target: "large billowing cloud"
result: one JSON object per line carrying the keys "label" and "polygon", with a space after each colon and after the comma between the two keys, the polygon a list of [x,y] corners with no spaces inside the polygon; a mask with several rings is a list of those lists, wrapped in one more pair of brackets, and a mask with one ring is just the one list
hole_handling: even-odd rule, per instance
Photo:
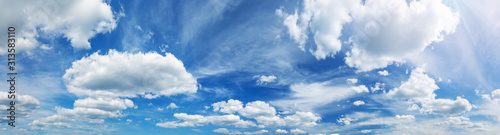
{"label": "large billowing cloud", "polygon": [[96,97],[100,96],[115,97],[134,97],[151,93],[157,95],[169,96],[179,94],[195,93],[198,87],[196,79],[189,73],[185,70],[183,63],[170,53],[165,53],[166,57],[156,53],[120,53],[111,49],[107,54],[103,55],[96,53],[73,62],[72,67],[66,71],[63,77],[69,92],[82,96],[92,96]]}
{"label": "large billowing cloud", "polygon": [[341,32],[343,25],[352,21],[352,19],[350,15],[351,11],[357,9],[362,1],[358,0],[329,1],[331,0],[306,0],[304,3],[304,9],[300,15],[296,10],[295,14],[289,15],[278,10],[278,15],[285,17],[284,24],[288,29],[289,36],[299,44],[301,49],[305,50],[305,45],[309,32],[314,35],[314,40],[316,44],[316,49],[310,49],[309,51],[318,59],[324,59],[327,57],[332,57],[341,49],[342,43],[338,38],[342,35]]}
{"label": "large billowing cloud", "polygon": [[345,24],[352,24],[352,28],[354,32],[350,37],[348,42],[353,44],[353,48],[347,54],[345,61],[348,66],[357,68],[360,71],[369,71],[374,69],[383,68],[395,62],[404,62],[404,59],[423,51],[430,43],[442,41],[445,36],[454,33],[456,27],[459,21],[459,15],[443,4],[441,0],[426,0],[406,2],[405,0],[366,0],[363,5],[360,0],[342,0],[338,1],[316,0],[308,0],[304,2],[303,11],[297,11],[291,15],[284,13],[281,9],[277,10],[277,14],[285,18],[284,23],[291,38],[300,44],[300,48],[304,49],[309,33],[314,36],[315,48],[309,51],[319,60],[328,57],[332,57],[341,49],[342,43],[339,38],[342,34],[342,30]]}
{"label": "large billowing cloud", "polygon": [[[0,21],[0,27],[5,28],[12,26],[16,26],[17,49],[28,51],[40,46],[40,48],[44,48],[37,39],[43,33],[51,35],[62,36],[68,39],[73,47],[79,49],[90,49],[91,46],[88,40],[96,35],[96,34],[109,32],[115,28],[117,24],[117,18],[116,13],[113,13],[110,6],[102,0],[77,0],[73,1],[55,0],[48,1],[36,0],[31,0],[27,1],[4,1],[0,2],[0,9],[10,12],[4,12],[0,13],[0,17],[5,21]],[[7,31],[1,31],[0,36],[7,37]],[[6,41],[6,38],[2,38],[0,41]],[[0,51],[0,54],[5,54],[5,51]],[[0,49],[5,50],[4,45]]]}
{"label": "large billowing cloud", "polygon": [[353,12],[353,21],[355,32],[350,39],[354,42],[354,46],[347,56],[345,60],[348,65],[352,67],[356,67],[359,71],[369,71],[373,69],[382,68],[393,63],[395,61],[403,61],[403,59],[422,51],[431,43],[442,41],[445,36],[454,32],[459,20],[459,16],[457,12],[453,12],[450,8],[444,5],[441,0],[430,0],[412,1],[408,3],[403,0],[367,0],[364,6]]}
{"label": "large billowing cloud", "polygon": [[[58,107],[54,109],[58,112],[54,115],[36,120],[31,123],[32,129],[43,130],[51,128],[75,128],[84,129],[88,127],[79,125],[87,125],[90,123],[103,123],[105,119],[123,117],[122,110],[134,107],[134,103],[126,97],[137,97],[137,95],[154,94],[153,98],[160,96],[169,96],[179,94],[195,93],[198,87],[196,79],[191,74],[187,72],[182,62],[176,58],[172,54],[166,53],[165,56],[155,53],[121,53],[111,49],[106,55],[99,55],[97,52],[72,63],[72,67],[67,70],[63,77],[69,92],[76,94],[78,96],[84,96],[87,98],[75,100],[73,109]],[[203,122],[218,124],[237,119],[232,116],[226,116],[222,117],[207,117]],[[243,121],[244,122],[237,125],[254,124]],[[178,118],[189,118],[179,114]]]}

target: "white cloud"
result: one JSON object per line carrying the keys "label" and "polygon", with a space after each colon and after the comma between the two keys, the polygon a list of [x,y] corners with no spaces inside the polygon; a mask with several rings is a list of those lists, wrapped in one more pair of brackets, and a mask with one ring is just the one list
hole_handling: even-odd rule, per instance
{"label": "white cloud", "polygon": [[276,132],[277,133],[282,133],[285,134],[289,132],[286,130],[281,129],[277,129]]}
{"label": "white cloud", "polygon": [[134,107],[134,105],[132,101],[128,99],[110,98],[98,98],[88,97],[88,98],[76,100],[74,104],[74,109],[69,109],[60,107],[56,107],[55,109],[57,113],[54,115],[47,117],[38,119],[29,124],[34,129],[55,128],[84,128],[77,122],[83,122],[88,124],[103,123],[104,119],[111,118],[116,118],[124,116],[122,113],[122,110]]}
{"label": "white cloud", "polygon": [[111,49],[108,54],[102,55],[95,53],[89,56],[73,62],[71,68],[67,70],[63,77],[69,92],[82,96],[96,96],[119,97],[135,97],[140,94],[152,93],[152,94],[168,96],[187,93],[195,93],[198,87],[196,79],[189,73],[185,70],[183,63],[170,53],[166,53],[165,56],[152,52],[148,53],[121,53]]}
{"label": "white cloud", "polygon": [[370,87],[372,93],[373,92],[380,90],[384,90],[385,83],[376,82],[375,86],[374,87]]}
{"label": "white cloud", "polygon": [[134,103],[132,101],[128,99],[110,98],[86,98],[84,99],[79,99],[75,101],[74,106],[76,108],[93,108],[102,110],[107,111],[112,111],[121,110],[134,107]]}
{"label": "white cloud", "polygon": [[259,124],[268,125],[285,125],[285,123],[280,117],[276,116],[276,112],[275,108],[266,103],[262,101],[253,101],[255,102],[250,102],[246,104],[244,108],[238,111],[238,113],[242,116],[249,118],[254,118]]}
{"label": "white cloud", "polygon": [[409,120],[414,119],[416,118],[412,115],[396,115],[395,117],[399,119],[411,119]]}
{"label": "white cloud", "polygon": [[459,16],[457,12],[452,12],[450,8],[444,5],[441,0],[430,0],[412,1],[408,3],[403,0],[371,0],[366,2],[359,10],[353,12],[353,24],[356,29],[350,40],[354,41],[354,47],[349,54],[347,52],[346,63],[351,67],[356,67],[360,71],[368,71],[379,68],[382,68],[393,63],[393,61],[398,61],[422,51],[431,43],[442,41],[445,36],[449,34],[454,33],[455,29],[459,22]]}
{"label": "white cloud", "polygon": [[144,120],[148,121],[152,119],[150,118],[145,118]]}
{"label": "white cloud", "polygon": [[500,100],[500,89],[496,89],[498,90],[495,90],[491,92],[491,96],[492,100]]}
{"label": "white cloud", "polygon": [[471,122],[469,118],[462,116],[457,116],[455,117],[449,117],[445,120],[447,121],[442,121],[434,123],[434,125],[443,125],[461,129],[470,130],[472,130],[471,134],[472,133],[478,133],[475,131],[484,131],[491,130],[485,127],[487,127],[484,123],[478,122]]}
{"label": "white cloud", "polygon": [[8,97],[9,93],[5,92],[0,92],[0,109],[2,110],[0,114],[3,116],[2,119],[9,119],[5,116],[9,116],[10,111],[5,111],[11,107],[10,102],[13,101],[15,102],[15,116],[18,117],[28,117],[32,114],[35,109],[40,108],[40,101],[35,98],[29,95],[23,95],[17,94],[15,95],[15,99],[9,99]]}
{"label": "white cloud", "polygon": [[304,2],[304,7],[302,12],[300,15],[296,12],[292,15],[284,14],[281,10],[277,11],[278,15],[285,17],[284,24],[288,28],[289,34],[296,42],[300,44],[301,49],[305,50],[305,43],[308,38],[306,33],[311,32],[314,36],[314,40],[316,44],[315,49],[308,50],[318,59],[324,59],[327,57],[332,57],[340,50],[342,45],[339,39],[343,25],[352,21],[350,14],[351,10],[356,10],[360,3],[360,0],[340,1],[318,0],[309,0]]}
{"label": "white cloud", "polygon": [[179,108],[175,103],[171,103],[165,108],[168,109],[174,109]]}
{"label": "white cloud", "polygon": [[434,80],[424,73],[425,70],[424,67],[418,67],[411,72],[410,78],[399,87],[392,90],[387,93],[390,95],[397,98],[401,98],[414,99],[418,101],[421,101],[433,99],[436,95],[434,93],[435,89],[436,90],[440,88],[436,85]]}
{"label": "white cloud", "polygon": [[366,103],[363,101],[357,100],[359,101],[355,101],[353,104],[357,106],[364,105]]}
{"label": "white cloud", "polygon": [[379,115],[378,113],[374,113],[358,112],[354,112],[354,113],[347,115],[342,115],[342,117],[338,119],[337,118],[337,122],[345,125],[350,125],[352,121],[353,122],[369,118],[379,117]]}
{"label": "white cloud", "polygon": [[358,79],[354,78],[349,78],[351,79],[347,79],[348,84],[356,84],[358,81]]}
{"label": "white cloud", "polygon": [[378,71],[378,74],[384,76],[390,75],[390,73],[386,70],[382,70],[384,71]]}
{"label": "white cloud", "polygon": [[303,130],[296,128],[298,129],[294,129],[290,130],[290,133],[295,134],[303,134],[307,133]]}
{"label": "white cloud", "polygon": [[214,129],[213,132],[217,133],[232,134],[243,134],[241,132],[237,131],[231,131],[225,128],[216,128],[218,129]]}
{"label": "white cloud", "polygon": [[277,77],[273,75],[268,76],[262,75],[257,75],[255,76],[254,77],[254,78],[258,78],[257,83],[257,84],[261,85],[265,85],[269,83],[272,83],[276,81]]}
{"label": "white cloud", "polygon": [[288,125],[297,126],[301,126],[310,127],[314,126],[318,123],[315,123],[321,119],[321,117],[315,115],[311,112],[296,112],[294,115],[286,116],[284,119],[287,124]]}
{"label": "white cloud", "polygon": [[212,104],[213,110],[214,111],[219,111],[225,113],[231,114],[240,110],[243,109],[243,103],[241,101],[237,100],[236,100],[231,99],[226,102],[227,101],[223,101],[215,103]]}
{"label": "white cloud", "polygon": [[[6,28],[11,25],[16,25],[16,35],[18,42],[16,45],[16,49],[28,51],[40,46],[43,50],[44,48],[37,39],[42,34],[60,36],[62,36],[68,39],[73,47],[79,49],[90,49],[91,46],[88,40],[95,36],[96,34],[109,32],[116,27],[118,18],[113,12],[110,5],[101,0],[93,0],[55,1],[29,0],[31,1],[6,1],[0,2],[0,8],[10,12],[7,14],[0,14],[0,18],[4,18],[5,21],[0,22],[1,27]],[[7,37],[7,32],[0,32],[1,37]],[[1,42],[6,41],[6,38],[0,39],[0,40]],[[5,51],[0,51],[0,54],[5,54]],[[0,49],[5,50],[4,45]]]}
{"label": "white cloud", "polygon": [[[212,104],[213,110],[215,112],[221,112],[228,115],[214,115],[210,116],[196,115],[190,115],[183,113],[178,113],[174,114],[174,117],[182,121],[169,121],[162,123],[157,123],[157,126],[168,128],[187,127],[203,126],[212,123],[213,125],[226,126],[233,126],[242,128],[251,127],[265,128],[266,126],[281,127],[285,126],[288,127],[311,127],[317,125],[317,122],[322,118],[316,115],[311,112],[296,112],[292,114],[285,117],[278,116],[276,109],[265,102],[261,101],[256,101],[247,103],[244,108],[241,101],[231,99],[227,101],[223,101]],[[246,121],[240,118],[240,116],[246,118],[255,120],[257,124],[251,121]],[[222,133],[223,129],[220,129]],[[246,134],[245,132],[242,134]]]}
{"label": "white cloud", "polygon": [[317,83],[303,84],[305,83],[294,84],[290,86],[291,94],[290,99],[284,99],[273,101],[273,104],[281,106],[288,108],[295,108],[301,110],[307,111],[311,111],[315,108],[323,106],[335,101],[339,101],[356,95],[361,93],[368,92],[368,88],[363,85],[350,87],[342,85],[336,86],[331,82],[327,81],[328,82]]}
{"label": "white cloud", "polygon": [[472,109],[472,105],[467,100],[460,97],[456,97],[458,98],[456,100],[446,99],[437,99],[424,102],[422,105],[421,111],[426,112],[444,114],[450,114],[450,115],[462,113],[466,111],[470,111]]}
{"label": "white cloud", "polygon": [[[406,99],[411,99],[422,105],[420,109],[421,112],[431,113],[446,114],[450,115],[462,113],[468,111],[472,110],[472,105],[465,99],[458,96],[456,100],[446,99],[435,99],[436,95],[434,91],[440,88],[435,84],[435,80],[431,78],[426,74],[424,72],[426,67],[418,67],[412,71],[408,81],[404,82],[401,86],[390,91],[389,91],[388,95],[391,97]],[[419,107],[414,104],[407,109],[409,110],[415,110]]]}
{"label": "white cloud", "polygon": [[162,127],[168,128],[187,127],[203,126],[208,124],[210,123],[214,125],[225,126],[233,126],[241,128],[246,128],[252,126],[257,126],[256,124],[250,121],[247,121],[240,119],[240,117],[236,115],[231,115],[211,116],[193,115],[189,115],[185,113],[175,113],[174,116],[176,118],[183,121],[184,122],[179,122],[171,121],[162,123],[158,123],[155,125]]}
{"label": "white cloud", "polygon": [[259,130],[257,131],[249,132],[245,132],[242,134],[248,135],[261,134],[269,132],[266,130]]}
{"label": "white cloud", "polygon": [[368,133],[372,132],[372,130],[361,130],[361,133]]}
{"label": "white cloud", "polygon": [[125,120],[128,122],[132,122],[132,120],[130,119]]}

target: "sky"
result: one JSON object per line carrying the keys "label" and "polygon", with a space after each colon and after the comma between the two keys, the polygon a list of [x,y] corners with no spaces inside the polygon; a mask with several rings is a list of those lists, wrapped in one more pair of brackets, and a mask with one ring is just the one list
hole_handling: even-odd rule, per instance
{"label": "sky", "polygon": [[[148,1],[142,0],[76,0],[72,1],[54,0],[28,0],[24,1],[0,1],[0,28],[0,43],[7,43],[7,27],[16,27],[16,127],[9,126],[8,111],[2,111],[0,130],[2,134],[228,134],[312,134],[316,135],[363,134],[496,134],[500,126],[500,53],[500,12],[496,5],[500,3],[494,0],[471,1],[463,0],[290,0],[283,1],[241,0]],[[5,110],[10,107],[8,97],[8,81],[0,84],[0,109]],[[0,78],[8,80],[8,65],[0,66]],[[7,64],[7,45],[1,45],[0,57]]]}

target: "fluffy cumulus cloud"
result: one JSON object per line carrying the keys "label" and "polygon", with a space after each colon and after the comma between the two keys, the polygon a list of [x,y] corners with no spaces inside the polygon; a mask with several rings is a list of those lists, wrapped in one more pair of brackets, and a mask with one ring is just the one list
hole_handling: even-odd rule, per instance
{"label": "fluffy cumulus cloud", "polygon": [[304,2],[303,11],[299,14],[297,10],[294,14],[290,14],[283,13],[280,9],[276,12],[285,19],[283,23],[288,29],[288,33],[290,37],[300,44],[301,49],[305,50],[305,45],[309,32],[313,35],[314,41],[316,45],[314,49],[308,50],[318,59],[324,59],[327,57],[332,57],[341,49],[342,43],[338,38],[342,35],[341,30],[342,32],[343,25],[352,21],[352,17],[350,16],[351,10],[354,10],[358,8],[361,1],[357,0],[329,1],[331,0],[306,0]]}
{"label": "fluffy cumulus cloud", "polygon": [[[96,34],[109,32],[116,27],[118,18],[121,15],[113,12],[110,5],[109,5],[102,0],[77,0],[73,1],[55,0],[44,1],[40,0],[31,0],[27,1],[4,1],[0,2],[0,8],[10,12],[0,13],[0,17],[5,21],[0,22],[2,29],[12,25],[16,27],[18,43],[16,49],[28,51],[39,47],[43,49],[51,48],[37,40],[40,36],[42,34],[61,36],[68,39],[73,47],[79,49],[90,49],[91,46],[88,40],[96,35]],[[8,31],[1,31],[0,36],[6,37]],[[6,38],[2,38],[1,42],[6,41]],[[5,51],[1,51],[0,54],[5,54]],[[4,45],[0,49],[5,50]]]}
{"label": "fluffy cumulus cloud", "polygon": [[369,0],[362,2],[358,0],[344,0],[338,1],[316,0],[308,0],[303,3],[303,7],[302,11],[296,10],[294,14],[283,13],[282,9],[278,9],[276,13],[284,18],[283,24],[285,25],[291,38],[298,43],[303,50],[305,50],[305,44],[309,34],[313,36],[315,44],[309,51],[318,59],[324,59],[327,57],[332,57],[341,49],[342,43],[339,39],[345,24],[352,24],[354,33],[350,35],[349,42],[354,45],[345,59],[346,64],[356,68],[360,71],[369,71],[374,69],[386,67],[394,62],[404,62],[404,58],[414,55],[424,50],[430,43],[442,41],[446,35],[454,33],[455,29],[459,22],[459,15],[443,4],[441,0],[425,0],[408,2],[404,0]]}
{"label": "fluffy cumulus cloud", "polygon": [[290,86],[291,94],[289,99],[281,99],[273,102],[273,104],[285,107],[286,108],[292,108],[307,111],[311,111],[315,108],[323,106],[335,101],[343,100],[354,96],[358,94],[370,92],[365,85],[353,86],[336,85],[329,81],[325,81],[327,82],[305,84],[305,83],[294,84]]}
{"label": "fluffy cumulus cloud", "polygon": [[365,104],[365,102],[363,101],[358,100],[358,101],[353,102],[353,105],[360,106]]}
{"label": "fluffy cumulus cloud", "polygon": [[378,74],[384,76],[386,76],[390,74],[387,70],[382,70],[384,71],[379,71]]}
{"label": "fluffy cumulus cloud", "polygon": [[412,99],[420,101],[423,101],[432,99],[436,96],[434,93],[435,89],[436,90],[440,88],[435,84],[435,80],[431,78],[426,74],[423,72],[425,71],[424,67],[418,67],[412,71],[408,81],[404,82],[402,85],[397,88],[395,88],[388,93],[388,94],[398,98],[403,98]]}
{"label": "fluffy cumulus cloud", "polygon": [[258,78],[257,83],[257,84],[261,85],[265,84],[263,85],[270,83],[272,83],[276,81],[277,77],[273,75],[268,76],[262,75],[258,75],[254,76],[254,78]]}
{"label": "fluffy cumulus cloud", "polygon": [[241,101],[237,100],[236,100],[231,99],[226,102],[227,101],[223,101],[215,103],[212,104],[213,110],[213,111],[217,111],[225,113],[231,114],[240,110],[243,109],[243,103]]}
{"label": "fluffy cumulus cloud", "polygon": [[[242,128],[253,127],[266,128],[266,126],[275,127],[314,127],[321,118],[311,112],[297,112],[283,116],[277,115],[277,110],[268,103],[261,101],[250,102],[244,105],[241,101],[230,99],[232,100],[217,102],[212,104],[214,110],[212,111],[222,113],[225,115],[213,115],[209,116],[197,115],[191,115],[183,113],[177,113],[173,116],[180,121],[169,121],[155,124],[158,126],[167,128],[188,127],[203,126],[210,124],[221,126],[232,126]],[[221,128],[213,132],[231,134],[248,134],[244,132],[226,130],[225,128]],[[249,120],[243,120],[242,117]],[[282,132],[287,130],[278,130]],[[255,122],[251,121],[250,120],[255,120]]]}
{"label": "fluffy cumulus cloud", "polygon": [[[189,73],[185,70],[183,63],[170,53],[166,53],[165,56],[152,52],[148,53],[121,53],[111,49],[107,54],[103,55],[98,54],[97,52],[72,63],[72,67],[66,71],[63,77],[69,92],[73,93],[80,96],[96,96],[119,97],[135,97],[138,95],[150,94],[168,96],[186,93],[195,93],[197,90],[197,80]],[[158,96],[150,96],[153,98]]]}
{"label": "fluffy cumulus cloud", "polygon": [[28,95],[21,95],[17,94],[15,95],[15,99],[9,99],[8,97],[9,93],[5,92],[0,92],[0,109],[2,109],[1,113],[3,117],[0,120],[7,120],[8,118],[4,116],[9,116],[10,111],[4,111],[10,108],[10,102],[13,101],[15,102],[15,112],[16,117],[29,117],[34,110],[40,107],[40,103],[37,99],[32,96]]}
{"label": "fluffy cumulus cloud", "polygon": [[[404,82],[400,87],[395,88],[387,93],[388,96],[397,98],[402,99],[409,99],[413,101],[421,104],[420,111],[428,113],[449,114],[457,114],[472,110],[472,106],[468,100],[459,97],[455,100],[449,99],[435,99],[436,95],[434,91],[440,88],[435,84],[435,80],[431,78],[426,74],[424,72],[426,67],[422,66],[418,67],[412,71],[408,81]],[[416,110],[419,108],[417,104],[412,104],[408,110]]]}
{"label": "fluffy cumulus cloud", "polygon": [[351,51],[347,53],[345,61],[350,67],[354,67],[361,71],[369,71],[374,69],[386,67],[396,61],[405,61],[402,59],[416,54],[424,50],[430,43],[442,41],[445,36],[454,33],[455,29],[459,22],[459,14],[443,4],[441,0],[424,0],[408,2],[404,0],[367,0],[364,5],[352,13],[355,32],[349,39],[355,44]]}

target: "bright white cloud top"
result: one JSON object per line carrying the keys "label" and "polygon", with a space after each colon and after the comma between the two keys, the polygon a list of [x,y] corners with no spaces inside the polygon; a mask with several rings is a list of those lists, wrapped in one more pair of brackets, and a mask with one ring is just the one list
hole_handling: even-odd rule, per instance
{"label": "bright white cloud top", "polygon": [[121,53],[111,49],[107,54],[103,55],[96,53],[77,61],[73,62],[71,68],[67,70],[63,77],[69,92],[82,96],[98,96],[121,97],[134,97],[151,93],[156,95],[169,96],[173,95],[195,93],[198,88],[196,79],[189,73],[185,70],[183,63],[170,53],[166,53],[165,56],[155,53]]}

